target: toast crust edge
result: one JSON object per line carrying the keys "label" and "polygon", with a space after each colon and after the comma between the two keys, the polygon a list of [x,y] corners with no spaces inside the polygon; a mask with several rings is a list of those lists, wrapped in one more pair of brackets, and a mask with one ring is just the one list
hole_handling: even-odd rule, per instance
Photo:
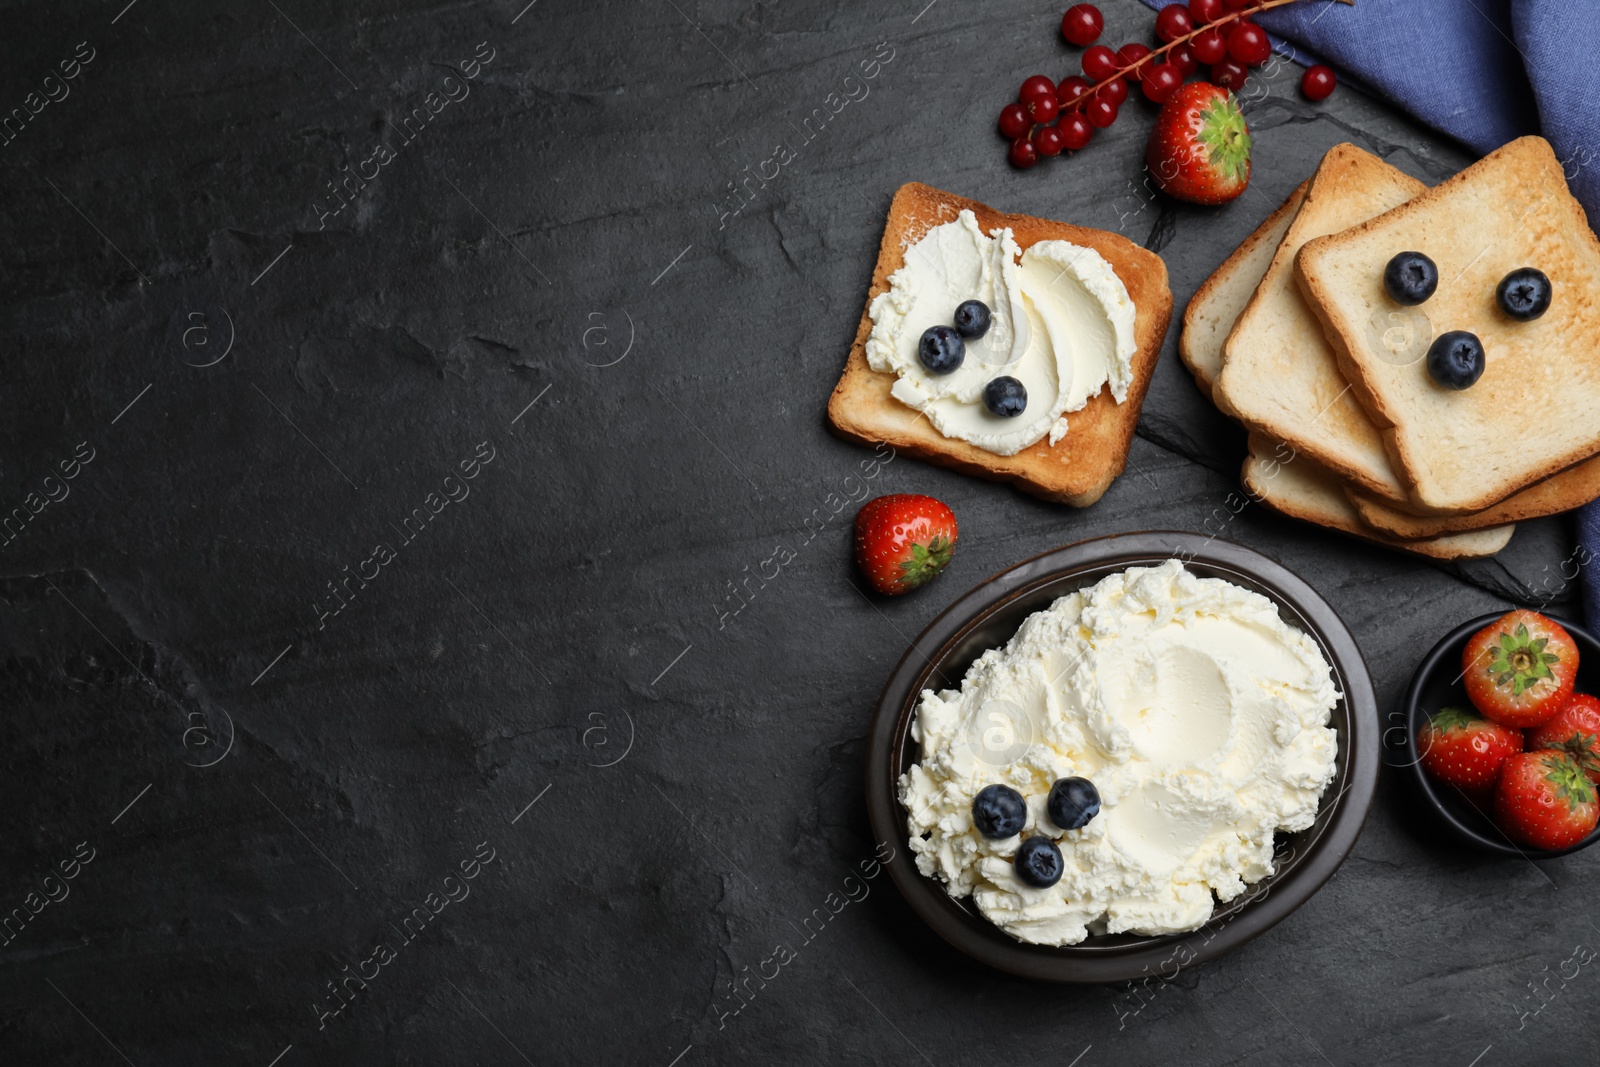
{"label": "toast crust edge", "polygon": [[1295,188],[1285,199],[1206,279],[1191,297],[1182,319],[1178,347],[1179,358],[1194,378],[1201,392],[1208,400],[1212,400],[1214,380],[1198,366],[1190,346],[1191,331],[1204,303],[1213,297],[1215,291],[1223,286],[1241,261],[1257,250],[1269,234],[1287,217],[1298,213],[1310,184],[1309,178]]}
{"label": "toast crust edge", "polygon": [[[1298,507],[1291,501],[1272,495],[1268,487],[1271,475],[1257,476],[1256,467],[1263,462],[1260,454],[1271,446],[1258,435],[1252,433],[1248,452],[1242,464],[1240,474],[1241,484],[1249,497],[1275,513],[1380,546],[1431,559],[1446,560],[1488,558],[1503,550],[1515,528],[1509,524],[1471,532],[1480,536],[1495,529],[1505,531],[1505,539],[1490,549],[1474,548],[1464,539],[1466,535],[1449,535],[1418,539],[1400,539],[1327,513],[1320,513],[1309,507]],[[1306,463],[1324,477],[1332,477],[1302,456],[1284,462]]]}
{"label": "toast crust edge", "polygon": [[1406,539],[1435,537],[1445,534],[1471,531],[1563,513],[1600,498],[1600,455],[1581,462],[1520,491],[1484,510],[1460,515],[1418,516],[1396,510],[1375,499],[1350,489],[1345,492],[1365,523],[1389,535]]}

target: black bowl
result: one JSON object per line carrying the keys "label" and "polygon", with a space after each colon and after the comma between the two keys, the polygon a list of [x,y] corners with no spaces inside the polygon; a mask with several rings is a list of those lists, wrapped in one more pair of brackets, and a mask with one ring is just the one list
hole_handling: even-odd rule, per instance
{"label": "black bowl", "polygon": [[[1388,763],[1412,776],[1427,804],[1460,840],[1489,853],[1533,859],[1556,858],[1582,849],[1600,839],[1600,828],[1572,846],[1558,850],[1542,850],[1515,844],[1456,788],[1436,781],[1422,769],[1416,740],[1419,727],[1434,712],[1448,705],[1471,707],[1462,678],[1461,660],[1464,648],[1474,633],[1503,616],[1503,611],[1469,620],[1443,637],[1417,667],[1400,707],[1403,732],[1391,728],[1384,740]],[[1600,694],[1600,637],[1570,620],[1546,614],[1570,633],[1579,650],[1579,668],[1576,685],[1577,691]]]}
{"label": "black bowl", "polygon": [[[1331,876],[1352,848],[1372,802],[1381,758],[1377,706],[1367,669],[1353,637],[1332,609],[1306,583],[1277,563],[1243,546],[1190,532],[1128,533],[1079,543],[1026,560],[964,594],[922,632],[896,666],[881,696],[869,731],[866,769],[868,812],[876,840],[896,846],[888,868],[895,884],[921,918],[956,948],[993,967],[1025,977],[1066,982],[1119,982],[1159,973],[1171,978],[1181,967],[1215,957],[1265,932],[1310,898]],[[1011,639],[1026,616],[1047,607],[1059,597],[1130,567],[1156,565],[1176,556],[1199,576],[1222,578],[1265,595],[1276,604],[1284,620],[1314,638],[1332,667],[1334,684],[1343,695],[1329,718],[1339,740],[1336,772],[1311,828],[1277,837],[1276,873],[1229,903],[1217,905],[1207,925],[1190,933],[1160,936],[1125,934],[1092,936],[1075,946],[1040,946],[1017,941],[946,893],[943,884],[918,873],[909,847],[906,814],[898,800],[896,784],[905,767],[917,759],[916,745],[909,735],[913,713],[924,688],[955,688],[978,655]]]}

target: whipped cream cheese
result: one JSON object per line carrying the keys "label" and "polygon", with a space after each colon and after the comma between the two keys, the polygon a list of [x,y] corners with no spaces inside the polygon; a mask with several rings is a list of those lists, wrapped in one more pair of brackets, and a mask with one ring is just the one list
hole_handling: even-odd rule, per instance
{"label": "whipped cream cheese", "polygon": [[[1328,718],[1338,698],[1327,660],[1311,637],[1287,625],[1269,599],[1221,579],[1196,577],[1175,559],[1115,574],[1028,617],[1006,647],[987,651],[969,668],[959,691],[923,692],[911,730],[922,754],[898,784],[920,873],[942,881],[951,897],[971,897],[982,914],[1021,942],[1073,945],[1092,933],[1164,934],[1196,930],[1208,920],[1215,900],[1228,901],[1273,872],[1274,832],[1309,828],[1336,767],[1337,740]],[[995,782],[1011,786],[1025,797],[1029,815],[1022,834],[1003,840],[986,839],[972,826],[971,805],[976,792]],[[1062,831],[1051,824],[1046,805],[1051,783],[1068,775],[1089,778],[1101,793],[1102,812],[1077,831]],[[1037,889],[1018,879],[1011,860],[1025,837],[1049,835],[1061,849],[1065,871],[1057,885]]]}
{"label": "whipped cream cheese", "polygon": [[[1079,410],[1109,382],[1115,402],[1124,402],[1132,379],[1135,308],[1120,277],[1096,250],[1057,240],[1038,242],[1021,253],[1009,227],[983,234],[972,211],[963,209],[956,220],[935,227],[906,249],[905,264],[889,277],[889,289],[873,300],[868,311],[874,324],[865,347],[871,368],[898,376],[891,395],[924,414],[940,433],[1001,455],[1011,455],[1048,436],[1053,446],[1067,431],[1065,413]],[[929,326],[949,325],[957,305],[969,299],[980,299],[991,308],[991,326],[983,337],[967,341],[963,365],[946,376],[929,373],[918,358],[918,341]],[[1020,379],[1029,400],[1023,414],[1010,418],[992,415],[982,403],[983,387],[1000,375]]]}

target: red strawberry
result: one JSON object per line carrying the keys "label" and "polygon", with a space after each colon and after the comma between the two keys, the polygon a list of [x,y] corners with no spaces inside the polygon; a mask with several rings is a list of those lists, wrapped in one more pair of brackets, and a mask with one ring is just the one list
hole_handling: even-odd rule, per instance
{"label": "red strawberry", "polygon": [[937,499],[924,495],[896,494],[873,499],[861,508],[856,518],[856,558],[862,572],[877,591],[887,595],[898,595],[918,588],[936,576],[949,562],[958,536],[957,522],[950,508]]}
{"label": "red strawberry", "polygon": [[1463,652],[1463,676],[1469,699],[1483,715],[1509,727],[1536,727],[1554,716],[1572,695],[1579,658],[1577,646],[1563,628],[1539,613],[1520,609],[1509,612],[1471,637]]}
{"label": "red strawberry", "polygon": [[1468,792],[1486,791],[1494,785],[1507,758],[1523,750],[1524,740],[1521,732],[1481,717],[1472,711],[1446,706],[1419,729],[1417,742],[1422,754],[1422,764],[1435,778]]}
{"label": "red strawberry", "polygon": [[1514,841],[1540,849],[1561,849],[1577,843],[1595,829],[1600,813],[1594,786],[1575,762],[1563,753],[1546,749],[1511,756],[1503,766],[1495,800],[1495,820]]}
{"label": "red strawberry", "polygon": [[1600,699],[1586,694],[1574,694],[1556,715],[1541,726],[1527,732],[1527,745],[1529,749],[1561,749],[1584,769],[1591,781],[1600,783]]}
{"label": "red strawberry", "polygon": [[1196,82],[1181,86],[1160,111],[1147,148],[1146,164],[1158,187],[1179,200],[1206,205],[1224,204],[1238,197],[1248,185],[1251,174],[1251,137],[1236,98],[1227,90],[1205,82]]}

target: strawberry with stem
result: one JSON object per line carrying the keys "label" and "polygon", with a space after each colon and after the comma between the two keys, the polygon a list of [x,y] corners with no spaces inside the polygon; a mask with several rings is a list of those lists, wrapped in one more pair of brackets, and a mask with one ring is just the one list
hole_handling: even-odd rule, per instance
{"label": "strawberry with stem", "polygon": [[1523,750],[1524,738],[1521,732],[1484,718],[1474,711],[1455,707],[1444,707],[1419,728],[1417,741],[1423,767],[1436,779],[1470,793],[1486,794],[1494,786],[1507,759]]}
{"label": "strawberry with stem", "polygon": [[1505,761],[1495,799],[1495,820],[1508,836],[1518,843],[1545,850],[1563,849],[1582,841],[1600,823],[1600,806],[1597,802],[1595,788],[1578,764],[1561,752],[1549,750],[1520,753]]}
{"label": "strawberry with stem", "polygon": [[1600,783],[1600,698],[1586,694],[1574,694],[1555,716],[1544,724],[1527,732],[1526,742],[1529,750],[1545,748],[1561,750],[1581,766],[1591,781]]}
{"label": "strawberry with stem", "polygon": [[855,544],[857,561],[861,571],[875,590],[886,595],[899,595],[921,587],[942,571],[949,562],[958,537],[958,528],[954,514],[944,503],[930,496],[915,494],[895,494],[872,499],[859,510],[855,524]]}
{"label": "strawberry with stem", "polygon": [[1578,648],[1569,634],[1555,622],[1534,611],[1519,609],[1508,613],[1471,636],[1463,651],[1463,680],[1470,700],[1484,716],[1508,726],[1524,728],[1540,726],[1558,713],[1572,695],[1579,661]]}
{"label": "strawberry with stem", "polygon": [[1147,147],[1146,164],[1159,189],[1178,199],[1204,205],[1218,205],[1235,199],[1247,188],[1251,174],[1251,136],[1236,98],[1229,91],[1202,81],[1183,86],[1161,109]]}

